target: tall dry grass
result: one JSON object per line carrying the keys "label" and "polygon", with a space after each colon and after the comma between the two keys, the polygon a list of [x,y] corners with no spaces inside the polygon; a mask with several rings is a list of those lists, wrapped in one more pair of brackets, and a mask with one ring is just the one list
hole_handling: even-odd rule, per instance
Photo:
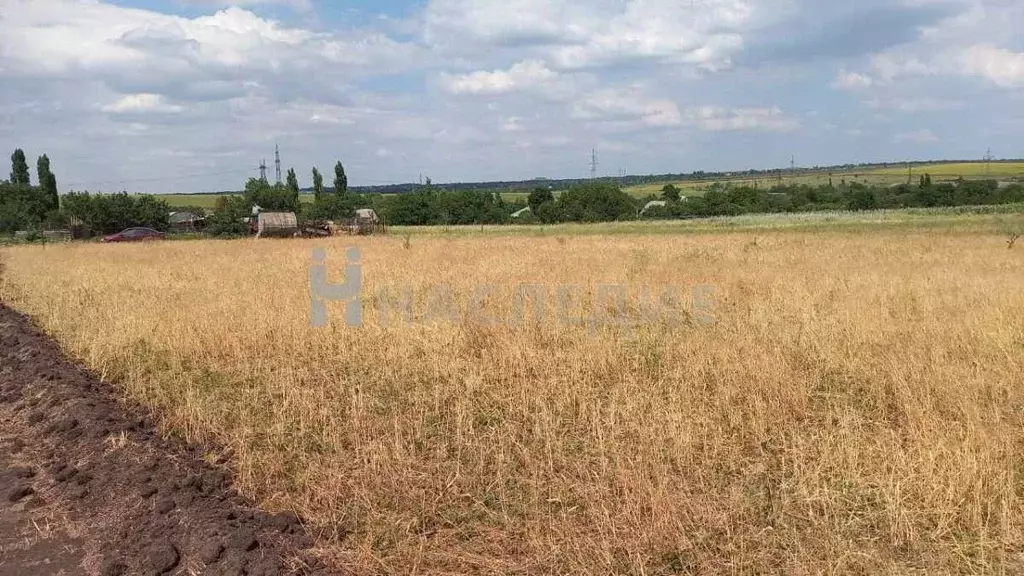
{"label": "tall dry grass", "polygon": [[[130,246],[21,247],[5,250],[1,298],[36,317],[69,351],[131,395],[164,410],[168,428],[231,447],[241,487],[270,507],[295,507],[323,532],[322,546],[328,559],[355,573],[908,574],[1024,572],[1024,253],[1006,249],[1002,237],[902,232],[785,234],[737,235],[425,239],[361,238],[367,325],[359,329],[342,326],[340,305],[330,307],[335,323],[321,331],[309,327],[307,272],[312,247],[326,244],[336,274],[347,241],[199,241]],[[511,311],[510,287],[522,283],[718,286],[716,324],[658,323],[640,329],[634,338],[562,325],[550,318],[517,326],[379,325],[381,289],[411,286],[420,307],[429,287],[447,283],[463,304],[478,284],[499,287],[486,304],[497,315]]]}

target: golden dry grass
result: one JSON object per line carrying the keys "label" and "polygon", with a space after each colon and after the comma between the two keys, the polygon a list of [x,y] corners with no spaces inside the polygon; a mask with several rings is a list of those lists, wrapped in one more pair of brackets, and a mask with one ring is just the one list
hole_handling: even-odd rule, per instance
{"label": "golden dry grass", "polygon": [[[170,429],[232,447],[241,487],[270,507],[296,507],[322,530],[324,556],[354,573],[870,574],[1019,573],[1024,569],[1024,251],[1007,249],[1002,236],[890,230],[870,232],[789,232],[671,236],[445,237],[362,239],[366,327],[342,327],[340,306],[331,306],[334,324],[321,331],[310,328],[306,276],[312,246],[327,245],[335,276],[348,241],[202,241],[131,245],[30,246],[5,249],[0,297],[37,318],[66,348],[133,396],[163,409]],[[430,325],[380,327],[380,289],[412,286],[418,303],[430,287],[445,282],[463,303],[477,284],[498,286],[488,310],[510,311],[509,287],[520,283],[718,286],[714,326],[661,323],[641,329],[636,340],[561,325],[550,319],[517,327]]]}

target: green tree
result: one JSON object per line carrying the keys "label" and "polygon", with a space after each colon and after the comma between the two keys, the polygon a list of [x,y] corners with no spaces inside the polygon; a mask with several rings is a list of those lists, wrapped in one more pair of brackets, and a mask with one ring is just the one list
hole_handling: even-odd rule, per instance
{"label": "green tree", "polygon": [[12,170],[10,180],[12,184],[30,185],[30,173],[25,154],[21,148],[15,150],[11,157],[12,165]]}
{"label": "green tree", "polygon": [[299,206],[299,197],[300,191],[296,173],[292,167],[288,169],[286,181],[286,189],[289,196],[294,198],[294,205]]}
{"label": "green tree", "polygon": [[54,210],[59,210],[59,196],[56,183],[56,179],[50,168],[50,163],[48,155],[44,154],[37,160],[37,173],[39,185],[48,201],[49,207]]}
{"label": "green tree", "polygon": [[538,187],[529,194],[527,201],[532,213],[535,215],[539,214],[540,207],[544,204],[554,202],[554,196],[551,190],[546,187]]}
{"label": "green tree", "polygon": [[313,167],[312,172],[314,201],[318,201],[322,198],[324,189],[323,186],[323,176],[316,167]]}
{"label": "green tree", "polygon": [[245,187],[244,198],[251,210],[252,205],[257,205],[265,211],[288,211],[298,213],[299,209],[298,195],[294,193],[282,184],[270,184],[264,180],[256,178],[250,178],[247,182]]}
{"label": "green tree", "polygon": [[599,182],[593,182],[574,186],[559,196],[557,203],[557,220],[576,222],[611,221],[632,219],[636,217],[636,208],[633,198],[624,192],[615,183]]}
{"label": "green tree", "polygon": [[673,201],[675,202],[681,199],[680,189],[672,184],[666,184],[662,189],[662,198],[667,201]]}
{"label": "green tree", "polygon": [[226,197],[218,197],[214,211],[207,219],[207,232],[216,236],[237,236],[246,235],[249,230],[249,226],[244,219],[251,216],[251,205],[247,203],[245,198],[236,196]]}
{"label": "green tree", "polygon": [[143,194],[130,195],[126,192],[114,194],[103,194],[91,195],[87,192],[71,192],[64,196],[63,211],[66,215],[79,217],[93,232],[106,233],[114,233],[130,227],[149,227],[165,231],[168,227],[168,216],[170,209],[166,202],[151,195]]}
{"label": "green tree", "polygon": [[335,167],[335,171],[334,186],[336,194],[345,194],[348,190],[348,180],[342,162],[338,161]]}

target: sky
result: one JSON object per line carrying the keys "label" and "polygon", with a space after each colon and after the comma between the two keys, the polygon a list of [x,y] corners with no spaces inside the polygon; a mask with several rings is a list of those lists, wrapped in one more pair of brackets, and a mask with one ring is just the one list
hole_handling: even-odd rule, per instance
{"label": "sky", "polygon": [[23,148],[31,160],[46,152],[64,191],[196,192],[240,189],[265,157],[273,179],[274,145],[279,144],[284,169],[295,168],[302,186],[309,186],[314,165],[331,179],[335,161],[342,160],[352,186],[408,182],[428,177],[437,182],[585,177],[595,149],[601,175],[723,171],[798,166],[905,160],[982,158],[990,148],[996,158],[1024,158],[1024,0],[586,0],[0,0],[0,144],[5,149]]}

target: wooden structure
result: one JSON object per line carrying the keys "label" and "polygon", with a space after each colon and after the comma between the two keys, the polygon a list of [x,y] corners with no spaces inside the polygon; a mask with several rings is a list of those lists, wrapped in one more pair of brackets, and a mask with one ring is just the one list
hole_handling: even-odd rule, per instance
{"label": "wooden structure", "polygon": [[352,235],[363,235],[384,234],[388,233],[385,221],[377,215],[375,211],[371,209],[359,209],[355,211],[355,216],[336,228],[340,231]]}
{"label": "wooden structure", "polygon": [[179,211],[175,212],[171,212],[168,219],[170,232],[194,232],[203,229],[205,224],[205,215],[196,213],[189,211]]}
{"label": "wooden structure", "polygon": [[80,217],[72,215],[69,219],[69,226],[68,226],[71,238],[76,240],[89,238],[91,235],[91,231]]}
{"label": "wooden structure", "polygon": [[297,217],[294,212],[260,212],[257,219],[256,226],[256,238],[271,237],[295,237],[299,232]]}

